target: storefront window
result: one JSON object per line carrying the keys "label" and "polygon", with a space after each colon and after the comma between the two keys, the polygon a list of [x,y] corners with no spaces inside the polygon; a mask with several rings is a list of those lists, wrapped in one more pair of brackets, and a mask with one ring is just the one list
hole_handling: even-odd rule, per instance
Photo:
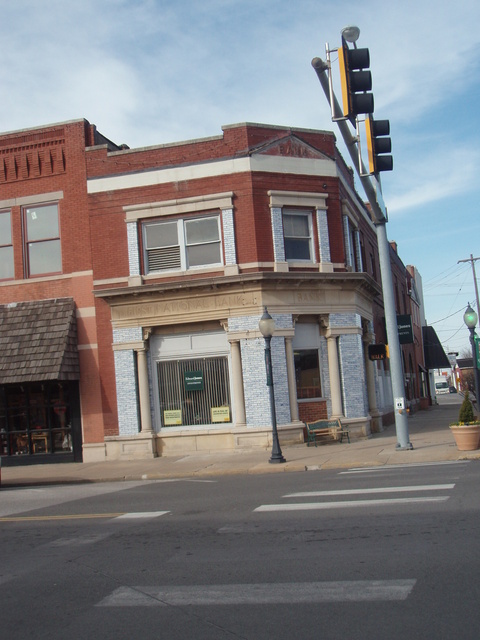
{"label": "storefront window", "polygon": [[228,361],[226,357],[165,361],[157,362],[158,370],[160,405],[163,427],[202,425],[216,423],[232,423]]}
{"label": "storefront window", "polygon": [[318,349],[312,350],[295,350],[294,355],[295,371],[296,375],[297,397],[299,399],[321,398],[321,394],[320,371],[319,366]]}
{"label": "storefront window", "polygon": [[0,388],[0,455],[30,455],[72,452],[72,432],[70,412],[70,394],[68,385],[57,382],[47,382],[43,383],[28,383],[21,385],[5,385]]}

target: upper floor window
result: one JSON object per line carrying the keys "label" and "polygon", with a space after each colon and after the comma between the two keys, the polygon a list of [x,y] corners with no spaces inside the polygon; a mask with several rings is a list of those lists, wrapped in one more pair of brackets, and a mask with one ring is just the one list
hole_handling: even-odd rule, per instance
{"label": "upper floor window", "polygon": [[222,265],[220,222],[219,216],[208,216],[210,217],[193,218],[144,223],[143,229],[144,233],[145,263],[147,273],[154,272],[176,270],[186,270],[199,267],[218,265]]}
{"label": "upper floor window", "polygon": [[283,210],[283,228],[285,255],[286,261],[313,261],[312,240],[312,228],[311,213],[303,211]]}
{"label": "upper floor window", "polygon": [[25,208],[23,212],[26,267],[27,276],[33,276],[56,273],[60,273],[62,269],[62,263],[59,222],[58,207],[56,203],[45,205]]}
{"label": "upper floor window", "polygon": [[11,222],[11,211],[0,212],[0,280],[13,279],[14,277],[14,263],[12,237]]}

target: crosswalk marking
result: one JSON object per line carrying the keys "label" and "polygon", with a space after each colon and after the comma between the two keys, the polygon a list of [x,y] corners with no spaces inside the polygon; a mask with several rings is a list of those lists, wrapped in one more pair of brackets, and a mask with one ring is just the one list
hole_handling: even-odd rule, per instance
{"label": "crosswalk marking", "polygon": [[454,460],[452,461],[426,462],[422,463],[396,464],[386,465],[382,465],[371,467],[358,467],[339,472],[339,475],[357,474],[366,473],[376,473],[388,471],[397,470],[408,468],[408,469],[418,467],[437,466],[470,464],[470,460]]}
{"label": "crosswalk marking", "polygon": [[157,511],[153,512],[135,512],[125,513],[117,516],[114,520],[127,519],[145,519],[158,517],[169,513],[169,511]]}
{"label": "crosswalk marking", "polygon": [[420,485],[412,486],[390,487],[383,487],[360,489],[338,490],[313,491],[309,492],[303,492],[288,494],[282,497],[288,498],[299,497],[310,497],[349,495],[389,493],[415,492],[422,491],[448,490],[454,488],[456,484],[440,484],[436,485]]}
{"label": "crosswalk marking", "polygon": [[373,580],[321,582],[240,584],[146,587],[119,587],[95,606],[104,607],[165,606],[187,606],[250,605],[269,604],[316,603],[337,602],[404,601],[411,593],[416,583],[416,579],[402,579],[400,580]]}
{"label": "crosswalk marking", "polygon": [[59,538],[48,543],[48,546],[55,547],[80,546],[88,545],[97,543],[104,540],[109,537],[110,537],[111,533],[103,533],[101,534],[91,534],[87,535],[68,538]]}
{"label": "crosswalk marking", "polygon": [[298,503],[278,504],[262,505],[254,509],[254,512],[294,511],[307,510],[322,510],[343,508],[370,507],[406,504],[416,503],[443,502],[448,500],[450,496],[438,496],[436,497],[419,497],[391,499],[361,500],[332,502],[306,503]]}

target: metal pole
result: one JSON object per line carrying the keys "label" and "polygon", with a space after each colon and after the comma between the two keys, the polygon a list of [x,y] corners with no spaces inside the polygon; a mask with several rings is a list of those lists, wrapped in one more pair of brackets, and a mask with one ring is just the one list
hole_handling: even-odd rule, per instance
{"label": "metal pole", "polygon": [[265,359],[267,380],[267,384],[269,391],[272,424],[272,451],[269,463],[283,463],[287,461],[283,456],[280,446],[278,435],[273,382],[273,373],[271,357],[271,336],[265,336]]}
{"label": "metal pole", "polygon": [[471,262],[474,284],[476,297],[477,309],[477,314],[480,319],[480,306],[478,286],[477,281],[475,267],[475,261],[480,259],[480,258],[473,258],[473,254],[470,254],[470,258],[468,259],[458,261],[457,264],[467,262]]}
{"label": "metal pole", "polygon": [[[390,248],[386,231],[386,217],[378,203],[377,193],[366,170],[358,156],[357,147],[357,138],[352,135],[346,121],[338,120],[337,123],[368,200],[371,206],[372,219],[377,229],[377,236],[387,335],[390,355],[390,365],[392,389],[394,400],[394,411],[397,441],[396,450],[414,449],[409,439],[408,416],[406,409],[403,370],[398,332],[390,257]],[[319,58],[313,58],[312,63],[328,101],[330,102],[330,88],[326,73],[329,69],[328,65]],[[340,117],[341,112],[339,103],[333,93],[333,101],[332,112]]]}
{"label": "metal pole", "polygon": [[472,362],[474,375],[475,393],[476,398],[477,410],[478,412],[480,397],[480,392],[479,373],[478,369],[476,349],[475,340],[475,328],[469,328],[470,334],[470,340],[472,352]]}

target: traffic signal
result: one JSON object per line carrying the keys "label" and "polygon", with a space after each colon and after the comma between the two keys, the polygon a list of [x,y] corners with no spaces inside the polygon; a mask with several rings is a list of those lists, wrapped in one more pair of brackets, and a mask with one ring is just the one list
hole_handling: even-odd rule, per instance
{"label": "traffic signal", "polygon": [[366,128],[366,135],[370,173],[375,174],[382,171],[391,171],[393,168],[393,159],[392,155],[384,155],[391,153],[391,138],[389,137],[390,131],[390,125],[389,120],[379,120],[375,121],[371,115],[367,115],[365,122]]}
{"label": "traffic signal", "polygon": [[368,93],[372,88],[372,81],[371,72],[367,69],[370,65],[369,52],[368,48],[356,49],[349,49],[344,41],[338,51],[339,59],[343,107],[343,113],[344,117],[349,118],[355,117],[359,114],[366,114],[373,113],[374,109],[374,99],[372,93]]}
{"label": "traffic signal", "polygon": [[375,361],[380,360],[384,360],[388,357],[387,350],[387,345],[381,343],[377,344],[368,344],[368,356],[370,360]]}

